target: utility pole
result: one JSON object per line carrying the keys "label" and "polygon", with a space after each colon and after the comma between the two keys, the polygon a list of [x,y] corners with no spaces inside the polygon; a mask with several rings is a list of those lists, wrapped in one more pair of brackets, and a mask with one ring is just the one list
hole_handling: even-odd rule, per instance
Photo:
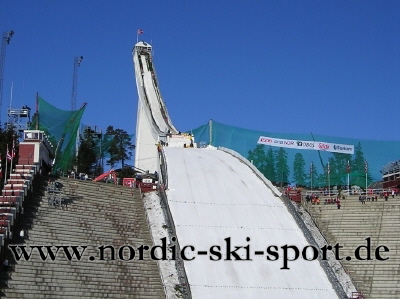
{"label": "utility pole", "polygon": [[83,59],[83,56],[78,56],[74,58],[73,80],[72,93],[71,106],[71,110],[76,110],[76,106],[77,90],[77,78],[78,68],[80,65]]}
{"label": "utility pole", "polygon": [[1,49],[0,60],[0,129],[1,127],[1,118],[2,106],[3,86],[4,68],[6,52],[6,46],[9,44],[14,32],[13,30],[7,32],[3,32],[2,39]]}

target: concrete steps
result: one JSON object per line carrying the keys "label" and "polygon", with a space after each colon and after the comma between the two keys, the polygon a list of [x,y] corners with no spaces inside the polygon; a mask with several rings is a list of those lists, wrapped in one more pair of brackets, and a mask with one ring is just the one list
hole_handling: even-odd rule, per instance
{"label": "concrete steps", "polygon": [[[400,197],[391,198],[387,201],[380,198],[376,201],[367,201],[363,205],[355,195],[341,201],[341,209],[337,209],[336,205],[332,204],[309,205],[305,207],[309,212],[329,244],[334,245],[338,243],[344,247],[340,249],[340,256],[343,257],[342,263],[362,293],[369,299],[400,299],[400,240],[399,236],[400,230]],[[356,260],[355,255],[355,250],[359,245],[367,246],[366,238],[370,238],[371,254],[372,260]],[[383,261],[375,260],[375,249],[379,246],[386,246],[390,252],[386,252],[381,248],[380,253],[382,257],[390,259]],[[359,250],[362,258],[367,258],[366,248]],[[345,259],[348,255],[352,257],[350,261]],[[320,202],[325,202],[323,197]]]}
{"label": "concrete steps", "polygon": [[[144,260],[138,260],[139,254],[137,247],[144,245],[152,246],[152,241],[140,195],[137,190],[132,190],[125,187],[108,184],[70,179],[59,179],[63,186],[61,196],[68,205],[56,206],[50,205],[48,199],[51,195],[46,191],[42,197],[38,207],[26,207],[26,213],[33,218],[31,229],[26,232],[26,239],[15,245],[36,246],[87,246],[81,261],[73,257],[70,261],[61,248],[54,261],[48,257],[44,262],[35,248],[30,260],[21,259],[13,265],[14,270],[9,272],[11,276],[8,280],[8,287],[3,289],[5,298],[165,298],[164,292],[156,261],[151,261],[148,251],[144,251]],[[100,256],[98,247],[103,245],[115,247],[115,260],[110,259],[112,250],[105,250],[104,260],[99,260]],[[133,259],[128,246],[136,252]],[[123,246],[125,246],[120,257],[117,251]]]}

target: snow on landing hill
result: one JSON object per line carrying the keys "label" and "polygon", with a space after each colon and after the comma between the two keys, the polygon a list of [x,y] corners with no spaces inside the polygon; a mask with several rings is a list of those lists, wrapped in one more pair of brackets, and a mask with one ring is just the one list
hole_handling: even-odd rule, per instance
{"label": "snow on landing hill", "polygon": [[[338,298],[318,261],[305,261],[301,257],[297,260],[285,262],[283,245],[294,245],[301,250],[308,245],[305,237],[284,205],[258,177],[254,174],[250,168],[231,155],[219,150],[184,148],[165,148],[165,152],[167,160],[169,181],[168,200],[176,228],[178,240],[188,259],[194,260],[184,262],[193,298],[197,299],[216,298],[266,298],[325,299]],[[295,250],[287,248],[288,255],[285,259],[293,259]],[[308,256],[312,257],[312,251],[310,247],[307,251]],[[280,258],[272,262],[266,258],[275,259],[278,253]],[[198,251],[207,251],[206,255],[199,255]],[[271,251],[276,252],[268,254],[266,249],[270,246]],[[262,251],[264,255],[256,255],[255,251]],[[240,247],[236,252],[235,245]],[[236,260],[239,258],[248,260]]]}

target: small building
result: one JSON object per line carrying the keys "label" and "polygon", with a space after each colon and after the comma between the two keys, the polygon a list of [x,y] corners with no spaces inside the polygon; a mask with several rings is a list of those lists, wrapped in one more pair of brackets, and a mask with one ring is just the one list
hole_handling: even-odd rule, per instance
{"label": "small building", "polygon": [[54,151],[53,147],[49,141],[44,131],[38,130],[25,130],[23,133],[23,140],[19,146],[19,154],[18,163],[21,165],[28,165],[39,164],[40,169],[49,170],[51,169],[54,157]]}
{"label": "small building", "polygon": [[392,162],[391,162],[386,165],[382,170],[382,174],[383,186],[384,189],[391,188],[400,188],[400,160]]}

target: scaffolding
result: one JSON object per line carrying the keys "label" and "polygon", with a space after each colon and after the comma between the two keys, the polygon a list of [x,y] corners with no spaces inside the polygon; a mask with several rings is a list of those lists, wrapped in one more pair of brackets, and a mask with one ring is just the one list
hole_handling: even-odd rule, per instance
{"label": "scaffolding", "polygon": [[4,124],[6,129],[13,129],[21,133],[29,128],[31,123],[30,114],[31,108],[25,105],[20,109],[12,108],[8,108],[7,112],[8,118],[8,122]]}

